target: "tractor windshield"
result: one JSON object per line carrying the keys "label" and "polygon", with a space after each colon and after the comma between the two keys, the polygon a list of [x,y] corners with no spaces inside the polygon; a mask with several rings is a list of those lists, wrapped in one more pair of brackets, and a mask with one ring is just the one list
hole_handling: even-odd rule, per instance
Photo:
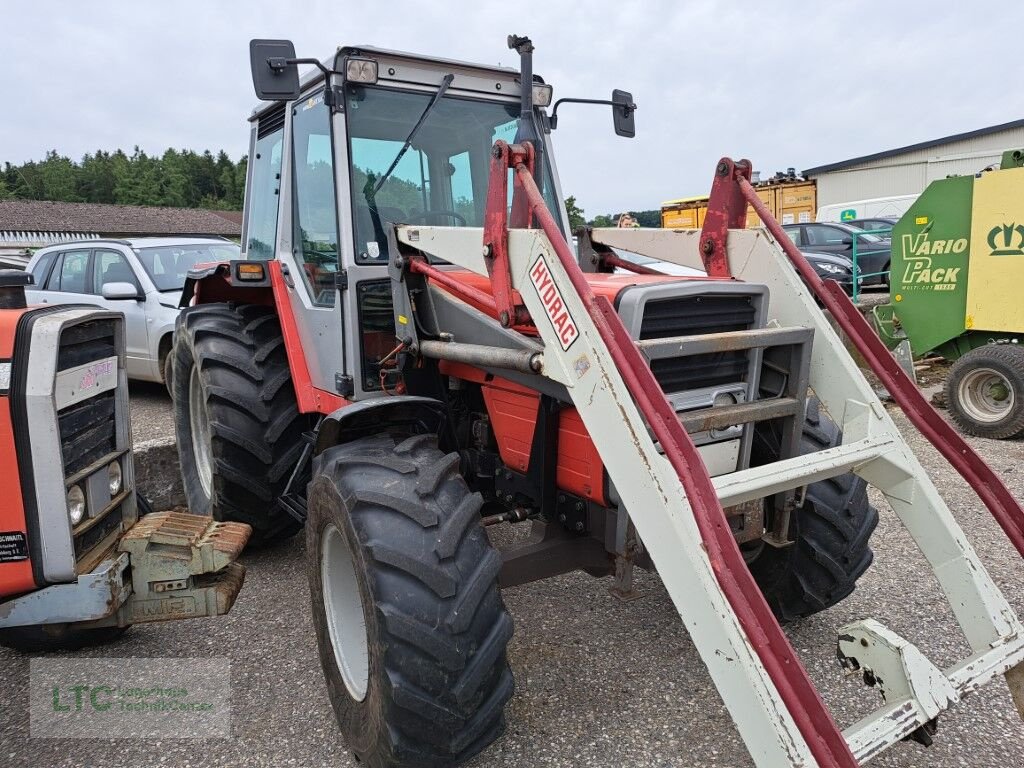
{"label": "tractor windshield", "polygon": [[[356,261],[367,263],[387,261],[386,226],[391,223],[481,227],[483,222],[492,146],[497,139],[515,142],[519,103],[496,103],[445,95],[429,112],[413,142],[378,190],[374,191],[403,148],[403,144],[431,100],[432,93],[368,87],[352,87],[347,94],[345,111],[348,123]],[[550,169],[545,160],[541,184],[548,206],[557,221],[562,221]]]}

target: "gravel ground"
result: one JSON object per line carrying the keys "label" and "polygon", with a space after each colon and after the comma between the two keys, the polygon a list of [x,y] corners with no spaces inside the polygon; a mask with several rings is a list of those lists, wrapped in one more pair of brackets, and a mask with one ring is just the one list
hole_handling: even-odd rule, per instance
{"label": "gravel ground", "polygon": [[129,386],[130,394],[133,442],[136,446],[146,441],[158,438],[174,436],[174,430],[170,397],[165,387],[158,383],[132,381]]}
{"label": "gravel ground", "polygon": [[[517,624],[510,655],[518,691],[507,710],[508,733],[469,765],[475,768],[510,766],[670,767],[751,765],[737,733],[658,578],[642,573],[637,583],[645,598],[624,605],[607,594],[608,582],[574,574],[506,591],[505,600]],[[213,620],[138,626],[113,645],[81,653],[87,656],[229,657],[232,664],[232,737],[201,742],[181,740],[45,740],[27,737],[28,658],[0,648],[0,764],[7,766],[81,766],[170,765],[211,766],[357,766],[335,726],[316,657],[304,568],[304,547],[301,537],[276,547],[243,556],[249,577],[231,615]],[[883,513],[873,540],[876,562],[852,597],[830,611],[787,629],[838,722],[847,725],[880,703],[877,692],[841,675],[833,658],[836,631],[847,622],[873,615],[912,641],[941,666],[966,651],[966,644],[916,549],[891,512],[875,497]],[[901,743],[871,763],[875,766],[966,766],[1000,768],[1022,764],[1024,730],[1001,680],[969,698],[943,719],[933,748]],[[1024,612],[1024,566],[973,494],[919,438],[912,438],[913,446],[1015,609]],[[1024,498],[1024,442],[971,440],[1020,498]],[[169,428],[166,394],[134,387],[137,436]]]}

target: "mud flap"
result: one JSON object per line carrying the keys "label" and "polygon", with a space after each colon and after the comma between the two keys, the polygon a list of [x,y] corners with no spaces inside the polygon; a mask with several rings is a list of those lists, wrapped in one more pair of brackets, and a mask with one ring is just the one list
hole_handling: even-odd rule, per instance
{"label": "mud flap", "polygon": [[132,592],[122,609],[125,623],[138,623],[222,615],[229,612],[243,584],[246,569],[236,561],[249,538],[252,529],[243,523],[215,521],[207,517],[177,512],[160,512],[144,516],[123,536],[118,551],[129,554]]}

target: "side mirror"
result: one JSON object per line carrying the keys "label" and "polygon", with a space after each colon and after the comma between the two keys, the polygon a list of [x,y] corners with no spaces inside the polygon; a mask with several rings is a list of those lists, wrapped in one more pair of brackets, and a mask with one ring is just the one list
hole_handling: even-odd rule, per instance
{"label": "side mirror", "polygon": [[618,136],[631,138],[635,136],[635,122],[634,115],[636,107],[631,93],[616,89],[612,93],[612,102],[614,129]]}
{"label": "side mirror", "polygon": [[103,285],[101,291],[102,298],[109,300],[141,300],[142,298],[138,288],[130,282],[110,282]]}
{"label": "side mirror", "polygon": [[852,246],[854,242],[853,236],[848,235],[841,238],[841,244],[845,246]]}
{"label": "side mirror", "polygon": [[293,42],[286,40],[261,40],[255,39],[250,41],[250,62],[254,88],[258,99],[268,101],[297,99],[299,92],[299,79],[297,63],[288,63],[296,58]]}

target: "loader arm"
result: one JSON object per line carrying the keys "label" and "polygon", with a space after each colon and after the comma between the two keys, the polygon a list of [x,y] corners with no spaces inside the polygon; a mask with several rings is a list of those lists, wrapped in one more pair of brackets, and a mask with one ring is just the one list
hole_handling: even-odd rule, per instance
{"label": "loader arm", "polygon": [[[1001,673],[1013,678],[1024,653],[1024,630],[896,428],[796,274],[811,271],[797,254],[787,252],[792,264],[762,231],[734,231],[735,207],[749,198],[742,175],[731,162],[719,164],[717,230],[702,238],[698,257],[696,233],[636,232],[609,234],[603,241],[670,262],[710,267],[709,271],[768,284],[772,292],[771,314],[778,323],[815,329],[810,376],[812,389],[844,424],[844,444],[821,454],[744,470],[713,480],[638,348],[608,301],[594,295],[529,174],[529,149],[497,143],[495,155],[507,161],[492,167],[492,185],[512,167],[517,197],[525,200],[540,229],[508,229],[504,194],[489,213],[485,230],[402,226],[396,232],[402,244],[490,278],[502,285],[493,300],[498,315],[522,320],[524,306],[544,344],[541,374],[565,387],[606,464],[607,471],[756,763],[765,766],[793,765],[853,766],[922,728],[963,693]],[[840,657],[846,665],[890,670],[885,707],[841,733],[751,576],[722,511],[722,499],[756,498],[852,470],[883,491],[929,561],[975,653],[951,670],[939,671],[911,645],[875,622],[861,622],[843,629]],[[1002,512],[1012,533],[1024,515],[996,478],[983,497]],[[457,295],[461,288],[424,259],[413,259],[414,271]],[[866,326],[844,317],[844,329],[870,352]],[[867,358],[899,389],[904,385],[874,353]],[[508,245],[497,253],[480,245],[494,242],[495,227],[503,228]],[[920,412],[913,417],[931,428],[929,439],[944,440],[941,428]],[[834,294],[812,279],[810,285],[843,313]],[[922,404],[901,392],[914,409]],[[975,477],[990,479],[975,466]]]}

